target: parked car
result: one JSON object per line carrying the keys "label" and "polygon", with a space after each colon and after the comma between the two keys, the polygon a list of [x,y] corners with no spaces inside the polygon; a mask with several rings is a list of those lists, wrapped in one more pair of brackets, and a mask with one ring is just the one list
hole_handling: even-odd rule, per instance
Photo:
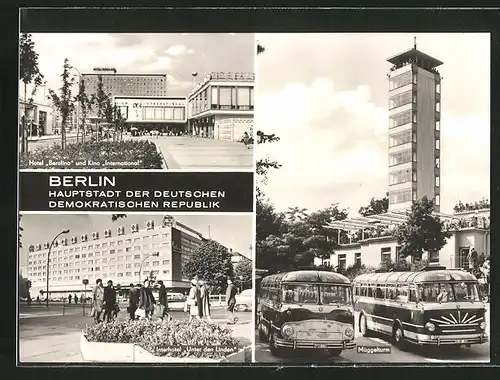
{"label": "parked car", "polygon": [[181,293],[167,293],[167,300],[170,302],[182,302],[186,300],[186,297]]}
{"label": "parked car", "polygon": [[235,311],[250,311],[252,310],[253,298],[254,298],[253,289],[245,289],[247,290],[243,290],[240,294],[237,294],[235,298],[236,298]]}

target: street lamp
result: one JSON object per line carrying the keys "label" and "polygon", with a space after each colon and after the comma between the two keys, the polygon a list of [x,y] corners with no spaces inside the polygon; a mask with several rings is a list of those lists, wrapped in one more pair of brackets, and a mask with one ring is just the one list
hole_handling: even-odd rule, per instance
{"label": "street lamp", "polygon": [[47,258],[46,282],[46,303],[47,309],[49,306],[49,277],[50,259],[50,255],[53,244],[60,235],[69,233],[70,232],[69,228],[68,230],[64,230],[55,236],[51,243],[49,247]]}
{"label": "street lamp", "polygon": [[145,256],[141,262],[139,270],[139,281],[140,283],[142,268],[143,264],[145,261],[147,259],[151,257],[157,257],[159,256],[159,252],[154,252],[156,253],[149,254]]}

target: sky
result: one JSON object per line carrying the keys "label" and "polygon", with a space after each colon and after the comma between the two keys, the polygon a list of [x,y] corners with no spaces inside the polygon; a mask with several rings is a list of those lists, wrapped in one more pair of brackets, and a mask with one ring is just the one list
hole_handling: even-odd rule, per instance
{"label": "sky", "polygon": [[269,157],[282,163],[282,168],[270,172],[265,192],[277,209],[282,211],[295,206],[314,211],[337,202],[355,217],[360,206],[367,205],[372,197],[383,198],[388,190],[388,73],[391,66],[386,59],[412,48],[415,36],[418,49],[444,62],[438,69],[442,77],[441,132],[441,212],[451,213],[457,201],[470,202],[489,197],[490,181],[490,34],[399,34],[326,34],[256,34],[256,40],[267,49],[256,58],[256,104],[255,123],[258,129],[268,133],[275,133],[281,138],[278,143],[259,145],[256,149],[257,158]]}
{"label": "sky", "polygon": [[[93,67],[107,67],[116,68],[118,73],[156,73],[167,74],[169,96],[187,96],[193,85],[192,73],[197,72],[199,81],[210,71],[254,72],[254,61],[255,39],[254,34],[216,33],[140,34],[72,33],[36,33],[31,36],[35,44],[35,50],[39,55],[39,68],[47,82],[46,95],[48,95],[48,88],[59,89],[62,85],[60,76],[65,58],[82,73],[92,72]],[[37,100],[43,97],[44,88],[37,91]]]}
{"label": "sky", "polygon": [[[27,265],[28,250],[29,246],[51,241],[57,234],[66,229],[71,229],[67,237],[75,236],[79,237],[84,233],[90,234],[94,231],[99,231],[101,236],[104,230],[109,228],[116,233],[116,228],[123,225],[127,228],[137,222],[142,230],[148,220],[153,220],[156,226],[161,226],[164,214],[136,214],[135,213],[114,222],[111,221],[111,214],[26,214],[21,217],[22,236],[21,240],[23,247],[20,252],[20,265]],[[253,214],[226,215],[201,215],[187,214],[179,215],[171,214],[176,220],[202,233],[204,237],[210,237],[229,248],[250,258],[250,247],[253,243],[254,238],[253,227]]]}

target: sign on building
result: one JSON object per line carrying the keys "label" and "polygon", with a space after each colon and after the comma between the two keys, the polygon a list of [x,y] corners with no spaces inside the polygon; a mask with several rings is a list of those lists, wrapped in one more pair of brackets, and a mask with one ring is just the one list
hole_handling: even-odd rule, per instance
{"label": "sign on building", "polygon": [[129,122],[186,122],[186,99],[182,98],[135,98],[115,97],[114,101],[122,116]]}

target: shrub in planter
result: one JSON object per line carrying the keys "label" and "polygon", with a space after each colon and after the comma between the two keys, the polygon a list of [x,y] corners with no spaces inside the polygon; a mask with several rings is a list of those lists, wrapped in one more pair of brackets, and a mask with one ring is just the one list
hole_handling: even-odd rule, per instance
{"label": "shrub in planter", "polygon": [[[88,142],[80,144],[69,144],[63,151],[58,144],[38,148],[27,155],[21,156],[21,168],[25,168],[29,167],[29,160],[44,161],[53,160],[56,164],[44,166],[47,168],[56,168],[61,169],[74,168],[76,162],[87,161],[96,161],[133,162],[139,162],[138,166],[133,164],[120,166],[120,168],[129,169],[158,169],[162,168],[162,157],[158,152],[154,143],[147,141],[140,141],[129,140],[125,141],[110,141]],[[63,163],[58,164],[57,162],[72,162],[72,165],[67,165]]]}
{"label": "shrub in planter", "polygon": [[[234,349],[241,348],[240,342],[232,336],[232,329],[217,324],[213,324],[202,321],[196,321],[192,322],[175,320],[171,321],[156,321],[140,320],[138,321],[116,321],[105,323],[87,325],[84,331],[87,340],[91,342],[114,343],[134,343],[151,353],[158,356],[185,357],[201,357],[215,359],[221,359],[228,354],[221,349],[230,348]],[[215,350],[215,346],[221,348]],[[171,348],[178,348],[177,351]]]}

